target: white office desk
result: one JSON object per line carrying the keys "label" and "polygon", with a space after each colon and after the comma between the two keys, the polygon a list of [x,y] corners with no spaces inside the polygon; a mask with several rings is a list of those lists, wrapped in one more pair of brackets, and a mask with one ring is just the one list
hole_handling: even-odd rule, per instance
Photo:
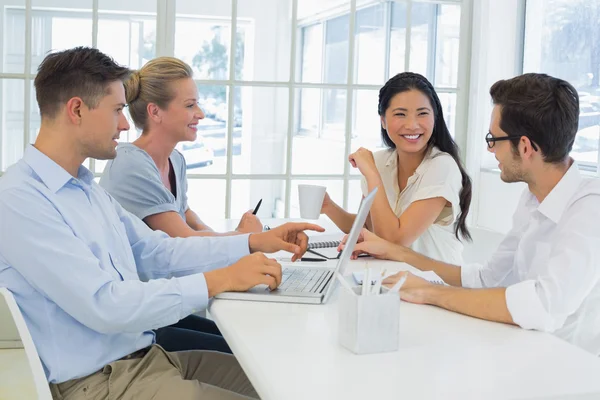
{"label": "white office desk", "polygon": [[[337,304],[335,295],[327,305],[306,305],[223,300],[215,300],[210,307],[210,312],[248,376],[263,400],[308,399],[470,399],[600,399],[600,359],[549,334],[523,330],[517,327],[474,319],[433,307],[402,303],[400,319],[400,349],[396,352],[371,355],[355,355],[340,346],[337,339]],[[385,265],[388,270],[411,269],[409,265],[385,261],[369,260],[371,266]],[[365,260],[352,261],[346,272],[364,266]]]}

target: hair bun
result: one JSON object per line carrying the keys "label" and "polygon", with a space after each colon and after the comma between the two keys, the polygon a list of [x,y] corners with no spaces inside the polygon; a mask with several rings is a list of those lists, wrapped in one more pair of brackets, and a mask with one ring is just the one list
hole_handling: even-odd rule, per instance
{"label": "hair bun", "polygon": [[126,101],[129,104],[133,102],[139,98],[141,90],[141,75],[139,70],[133,70],[128,79],[124,82]]}

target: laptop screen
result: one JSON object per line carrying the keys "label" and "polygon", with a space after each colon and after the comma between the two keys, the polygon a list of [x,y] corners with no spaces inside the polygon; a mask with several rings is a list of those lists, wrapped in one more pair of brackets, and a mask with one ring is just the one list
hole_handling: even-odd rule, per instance
{"label": "laptop screen", "polygon": [[[343,276],[343,271],[352,254],[355,245],[368,215],[378,189],[377,187],[366,196],[362,201],[347,239],[346,244],[340,256],[336,266],[335,272],[340,272]],[[334,276],[331,283],[328,287],[322,303],[327,302],[335,287],[338,283]]]}

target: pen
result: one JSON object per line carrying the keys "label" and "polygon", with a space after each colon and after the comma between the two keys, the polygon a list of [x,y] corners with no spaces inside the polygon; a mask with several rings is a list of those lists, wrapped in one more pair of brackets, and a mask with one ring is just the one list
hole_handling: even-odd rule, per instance
{"label": "pen", "polygon": [[371,282],[370,281],[371,276],[369,268],[365,268],[362,285],[361,295],[364,296],[368,295],[368,294],[370,287]]}
{"label": "pen", "polygon": [[326,259],[320,258],[302,257],[300,261],[318,262],[328,261]]}
{"label": "pen", "polygon": [[380,275],[377,279],[373,288],[373,294],[378,295],[380,294],[382,281],[386,272],[386,269],[383,269],[380,274]]}
{"label": "pen", "polygon": [[253,215],[257,215],[256,214],[258,211],[261,205],[262,201],[262,199],[260,199],[252,213]]}

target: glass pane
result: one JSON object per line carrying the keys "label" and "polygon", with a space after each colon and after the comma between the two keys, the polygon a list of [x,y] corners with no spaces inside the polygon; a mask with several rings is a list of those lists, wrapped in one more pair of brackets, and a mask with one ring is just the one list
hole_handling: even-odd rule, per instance
{"label": "glass pane", "polygon": [[286,166],[286,152],[289,103],[289,92],[287,88],[262,87],[243,87],[235,89],[236,97],[241,94],[239,106],[237,97],[234,118],[234,141],[233,172],[237,174],[284,174]]}
{"label": "glass pane", "polygon": [[[26,36],[25,31],[25,0],[9,0],[3,2],[4,10],[4,18],[3,37],[11,40],[4,40],[3,53],[3,60],[1,72],[12,73],[25,73],[25,40]],[[34,17],[34,26],[37,21]]]}
{"label": "glass pane", "polygon": [[384,7],[383,3],[356,11],[355,32],[355,64],[354,68],[355,82],[361,84],[383,84],[384,78],[385,56]]}
{"label": "glass pane", "polygon": [[337,89],[298,89],[297,94],[300,98],[299,105],[295,119],[296,125],[292,146],[292,174],[339,174],[343,173],[345,158],[345,147],[346,91]]}
{"label": "glass pane", "polygon": [[88,0],[76,1],[68,1],[59,8],[48,8],[46,3],[38,0],[32,0],[32,49],[31,72],[35,73],[39,65],[50,50],[56,51],[63,50],[79,46],[92,46],[92,1]]}
{"label": "glass pane", "polygon": [[188,178],[188,190],[187,195],[189,208],[193,210],[200,218],[203,222],[211,226],[225,218],[225,203],[226,181],[222,179],[196,179]]}
{"label": "glass pane", "polygon": [[293,180],[291,189],[290,210],[290,218],[300,218],[299,204],[298,185],[301,184],[308,184],[325,186],[327,188],[327,192],[335,203],[341,206],[343,205],[343,180]]}
{"label": "glass pane", "polygon": [[410,71],[419,73],[431,79],[433,68],[433,62],[435,54],[435,18],[438,5],[434,4],[420,3],[412,3],[411,20],[410,57]]}
{"label": "glass pane", "polygon": [[238,0],[237,36],[236,40],[235,57],[235,78],[239,80],[280,81],[288,81],[291,47],[291,30],[292,0],[260,0],[260,7],[258,0]]}
{"label": "glass pane", "polygon": [[[231,25],[231,2],[227,1],[192,0],[178,0],[176,7],[177,17],[175,25],[175,57],[179,58],[193,67],[196,79],[229,80],[229,68]],[[238,57],[236,61],[235,69],[241,71],[243,67],[244,57]],[[236,41],[245,40],[240,37],[241,33],[238,29]]]}
{"label": "glass pane", "polygon": [[580,105],[579,129],[570,155],[580,163],[580,168],[594,170],[598,162],[598,148],[600,124],[600,43],[597,28],[597,20],[600,16],[600,1],[539,0],[527,3],[524,61],[524,72],[542,72],[568,81],[578,90]]}
{"label": "glass pane", "polygon": [[456,93],[438,93],[438,96],[442,105],[445,120],[448,128],[452,137],[456,136],[455,128],[456,126],[456,103],[457,97]]}
{"label": "glass pane", "polygon": [[347,68],[349,47],[348,43],[349,31],[349,13],[341,16],[328,20],[325,25],[326,32],[325,35],[325,55],[324,78],[325,83],[347,83]]}
{"label": "glass pane", "polygon": [[348,204],[347,211],[353,213],[357,213],[362,199],[361,180],[349,180],[349,191]]}
{"label": "glass pane", "polygon": [[405,2],[392,2],[391,7],[391,21],[390,44],[389,77],[392,77],[397,74],[405,71],[406,43],[406,33],[407,7]]}
{"label": "glass pane", "polygon": [[301,29],[299,37],[301,41],[301,50],[302,54],[301,63],[301,67],[299,70],[301,82],[319,83],[322,82],[322,70],[323,48],[323,23],[319,23],[313,25],[307,26]]}
{"label": "glass pane", "polygon": [[435,55],[435,85],[439,87],[457,87],[458,83],[459,50],[460,36],[460,29],[461,9],[460,5],[439,5],[439,14],[437,18],[436,46]]}
{"label": "glass pane", "polygon": [[134,69],[138,69],[148,61],[156,56],[156,0],[143,1],[139,0],[126,2],[126,8],[118,6],[114,1],[104,0],[99,0],[99,13],[97,47],[113,57],[116,62]]}
{"label": "glass pane", "polygon": [[[218,86],[198,84],[199,103],[206,117],[198,123],[198,139],[193,143],[181,143],[177,146],[186,159],[188,172],[207,174],[222,174],[226,173],[227,155],[227,129],[226,124],[228,119],[227,90],[226,86]],[[233,152],[239,154],[241,149],[241,126],[234,126],[233,131]],[[236,118],[241,125],[241,115]]]}
{"label": "glass pane", "polygon": [[286,184],[284,180],[232,180],[231,208],[231,217],[236,219],[240,218],[242,214],[249,210],[253,210],[256,206],[259,200],[263,199],[257,215],[262,219],[267,218],[283,218],[285,209],[285,192]]}
{"label": "glass pane", "polygon": [[[354,94],[354,103],[353,126],[352,134],[351,151],[356,151],[359,147],[363,147],[374,152],[385,147],[381,138],[381,119],[377,113],[378,95],[378,91],[374,90],[357,90]],[[354,168],[350,168],[350,173],[360,175],[360,171]]]}
{"label": "glass pane", "polygon": [[24,142],[24,80],[10,79],[0,79],[0,85],[2,93],[2,102],[0,106],[2,121],[0,133],[2,154],[1,155],[2,163],[1,167],[3,171],[9,166],[18,161],[23,156]]}
{"label": "glass pane", "polygon": [[600,138],[600,126],[597,124],[579,130],[576,137],[571,154],[571,156],[579,162],[581,167],[589,166],[598,163],[598,146]]}
{"label": "glass pane", "polygon": [[410,69],[427,77],[437,86],[456,87],[458,78],[459,37],[460,31],[460,5],[447,5],[420,3],[412,3],[411,26]]}

